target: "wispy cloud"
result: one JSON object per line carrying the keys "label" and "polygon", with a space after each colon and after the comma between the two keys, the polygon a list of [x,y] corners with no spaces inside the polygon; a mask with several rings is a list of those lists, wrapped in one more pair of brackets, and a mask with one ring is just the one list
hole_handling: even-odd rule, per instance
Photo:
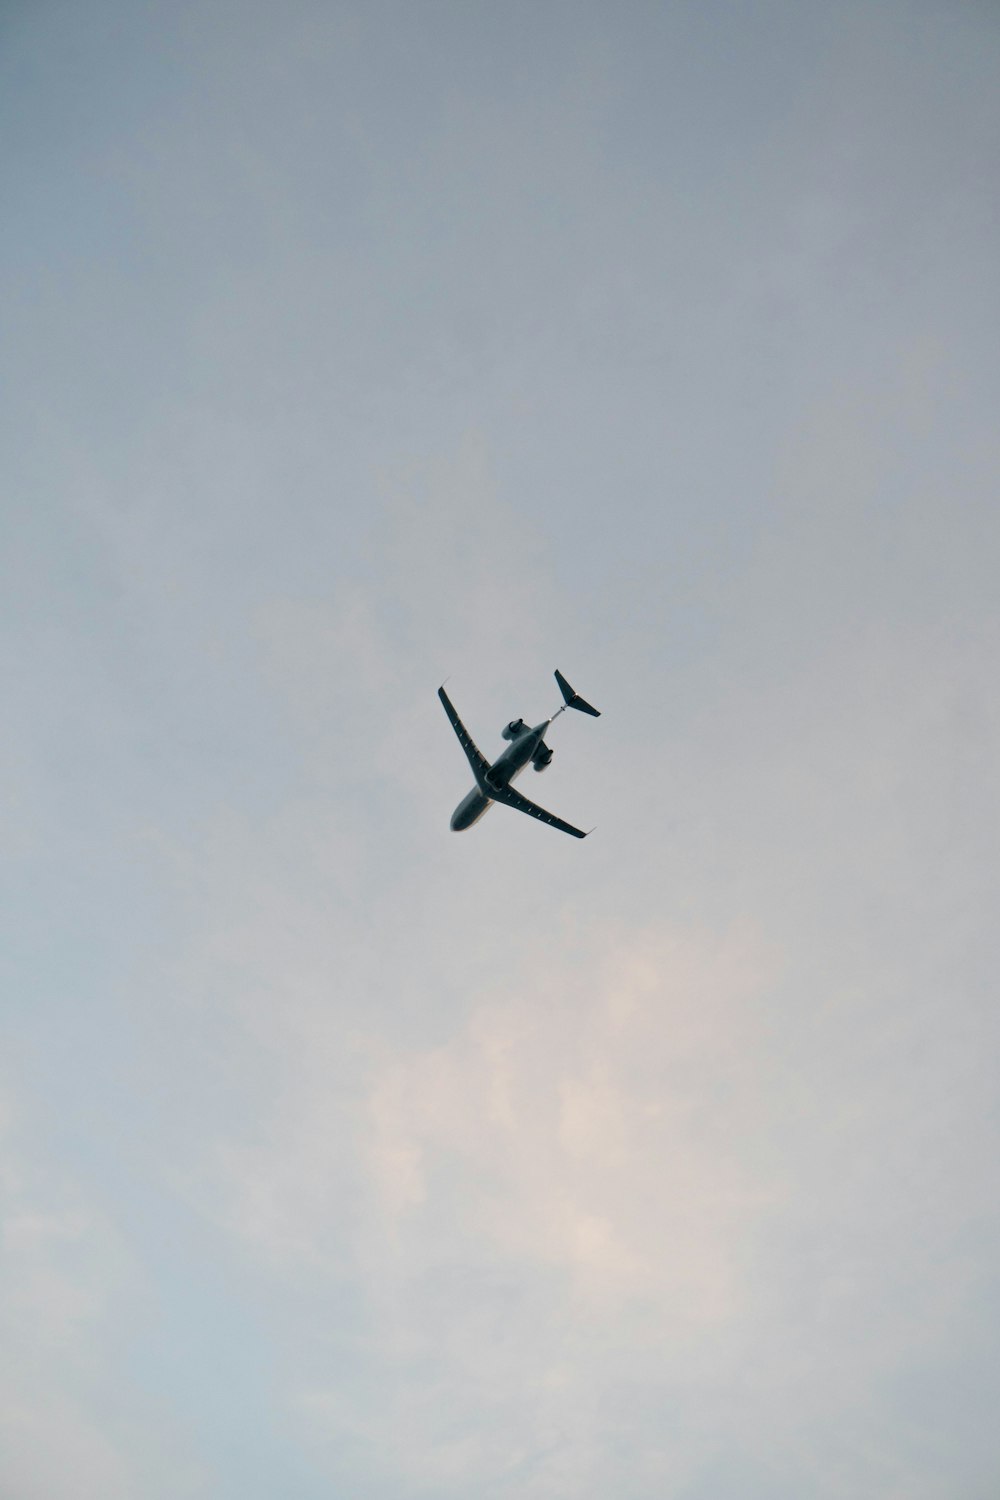
{"label": "wispy cloud", "polygon": [[0,1212],[0,1312],[4,1349],[0,1382],[0,1427],[3,1433],[3,1484],[13,1494],[75,1495],[129,1497],[135,1477],[126,1452],[105,1428],[101,1390],[107,1374],[104,1338],[113,1303],[129,1276],[128,1259],[111,1228],[79,1192],[53,1185],[15,1144],[15,1111],[7,1108],[0,1151],[3,1202]]}

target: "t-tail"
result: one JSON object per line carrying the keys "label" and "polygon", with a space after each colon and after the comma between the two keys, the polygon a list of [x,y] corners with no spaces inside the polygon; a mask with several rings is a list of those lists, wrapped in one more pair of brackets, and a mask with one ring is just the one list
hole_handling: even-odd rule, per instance
{"label": "t-tail", "polygon": [[573,688],[557,668],[554,674],[563,696],[565,706],[576,709],[586,714],[596,717],[600,717],[600,712],[575,692]]}

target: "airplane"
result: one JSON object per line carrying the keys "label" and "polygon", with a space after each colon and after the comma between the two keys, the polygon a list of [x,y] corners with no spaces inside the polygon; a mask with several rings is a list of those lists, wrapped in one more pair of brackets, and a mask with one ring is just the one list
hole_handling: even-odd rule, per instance
{"label": "airplane", "polygon": [[555,676],[564,700],[562,705],[550,718],[531,728],[520,718],[510,721],[502,731],[502,737],[511,742],[491,766],[470,736],[442,685],[437,693],[474,774],[476,785],[455,809],[450,824],[452,831],[462,831],[471,827],[496,802],[515,808],[577,838],[583,839],[587,834],[548,812],[512,788],[511,783],[531,760],[536,772],[542,772],[552,762],[553,750],[544,743],[544,735],[556,718],[569,706],[593,717],[600,717],[600,712],[578,695],[557,668]]}

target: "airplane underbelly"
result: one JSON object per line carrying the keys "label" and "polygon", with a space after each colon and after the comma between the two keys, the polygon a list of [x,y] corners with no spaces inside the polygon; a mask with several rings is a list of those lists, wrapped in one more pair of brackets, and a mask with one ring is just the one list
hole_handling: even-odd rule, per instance
{"label": "airplane underbelly", "polygon": [[455,810],[452,816],[450,826],[453,831],[464,831],[473,825],[493,804],[492,800],[481,793],[478,788],[474,788],[462,801]]}

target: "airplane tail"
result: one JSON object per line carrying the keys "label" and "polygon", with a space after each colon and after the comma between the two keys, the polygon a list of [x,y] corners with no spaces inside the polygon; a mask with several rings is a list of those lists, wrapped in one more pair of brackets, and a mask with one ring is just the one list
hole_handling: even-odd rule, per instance
{"label": "airplane tail", "polygon": [[563,697],[565,706],[573,708],[592,716],[599,717],[601,712],[587,702],[578,694],[574,690],[562,674],[556,669],[555,676]]}

